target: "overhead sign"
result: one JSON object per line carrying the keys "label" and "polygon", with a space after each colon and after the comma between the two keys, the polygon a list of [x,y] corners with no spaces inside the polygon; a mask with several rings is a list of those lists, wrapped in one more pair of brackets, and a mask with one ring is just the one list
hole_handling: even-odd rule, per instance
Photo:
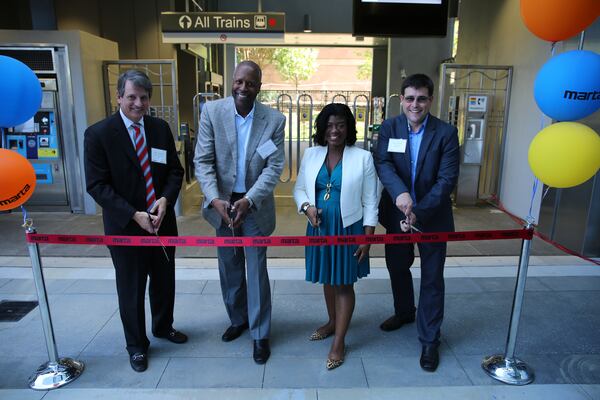
{"label": "overhead sign", "polygon": [[196,12],[192,13],[172,12],[162,12],[161,17],[163,40],[166,43],[272,43],[283,42],[285,29],[285,13],[252,13],[230,12]]}

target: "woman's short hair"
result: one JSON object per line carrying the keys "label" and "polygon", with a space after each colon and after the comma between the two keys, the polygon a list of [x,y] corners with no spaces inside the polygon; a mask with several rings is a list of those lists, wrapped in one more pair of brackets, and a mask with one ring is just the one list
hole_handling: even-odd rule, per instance
{"label": "woman's short hair", "polygon": [[353,145],[357,140],[356,121],[350,109],[347,105],[339,103],[330,103],[324,107],[318,115],[315,122],[315,128],[316,132],[313,136],[313,139],[316,144],[323,146],[327,145],[325,134],[330,116],[335,116],[343,118],[346,123],[347,131],[346,144],[349,146]]}

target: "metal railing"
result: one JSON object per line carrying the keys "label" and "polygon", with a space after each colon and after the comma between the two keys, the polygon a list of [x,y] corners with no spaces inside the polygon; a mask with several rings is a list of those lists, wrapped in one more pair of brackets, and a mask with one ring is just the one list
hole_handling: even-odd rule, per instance
{"label": "metal railing", "polygon": [[[287,178],[280,177],[280,181],[283,183],[289,182],[291,180],[293,171],[293,161],[292,157],[293,143],[292,145],[293,137],[293,124],[292,120],[293,106],[293,102],[292,97],[288,94],[285,93],[278,96],[277,101],[277,107],[278,111],[282,112],[283,101],[284,97],[288,99],[287,114],[288,112],[288,138],[288,174]],[[300,150],[299,148],[300,144],[299,137],[297,141],[298,155]]]}

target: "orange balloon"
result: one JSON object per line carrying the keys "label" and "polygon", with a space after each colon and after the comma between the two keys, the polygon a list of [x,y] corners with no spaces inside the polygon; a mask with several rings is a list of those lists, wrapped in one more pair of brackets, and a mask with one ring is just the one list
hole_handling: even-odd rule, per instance
{"label": "orange balloon", "polygon": [[25,158],[16,152],[5,149],[0,149],[0,211],[4,211],[13,209],[23,204],[30,198],[34,191],[36,184],[36,175],[32,164]]}
{"label": "orange balloon", "polygon": [[530,31],[541,39],[553,42],[564,40],[569,38],[583,31],[587,26],[591,25],[600,14],[600,0],[521,0],[520,5],[521,15],[526,26]]}

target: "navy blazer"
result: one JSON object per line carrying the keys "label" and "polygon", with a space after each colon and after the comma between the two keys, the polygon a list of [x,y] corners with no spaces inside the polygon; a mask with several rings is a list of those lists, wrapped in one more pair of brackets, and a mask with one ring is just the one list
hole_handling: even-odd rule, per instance
{"label": "navy blazer", "polygon": [[[459,171],[459,148],[457,128],[429,115],[418,154],[415,183],[416,206],[413,211],[417,219],[416,226],[421,228],[426,232],[454,230],[451,201],[450,196],[457,182]],[[404,114],[384,121],[381,127],[375,153],[375,164],[379,178],[385,188],[380,205],[380,222],[386,229],[396,232],[399,228],[399,221],[406,217],[395,205],[395,199],[403,192],[411,192],[411,156],[408,141],[408,121]],[[407,140],[405,153],[388,152],[389,138]]]}
{"label": "navy blazer", "polygon": [[[136,211],[144,211],[146,207],[146,191],[143,173],[128,132],[118,111],[116,113],[88,128],[85,133],[84,146],[84,159],[87,191],[102,208],[105,234],[126,235],[148,235],[131,219]],[[174,208],[183,180],[183,169],[178,158],[172,133],[166,121],[149,116],[144,116],[144,128],[156,198],[166,197],[169,205],[158,234],[172,236],[177,235],[177,229]],[[152,162],[151,148],[166,150],[166,164]]]}

